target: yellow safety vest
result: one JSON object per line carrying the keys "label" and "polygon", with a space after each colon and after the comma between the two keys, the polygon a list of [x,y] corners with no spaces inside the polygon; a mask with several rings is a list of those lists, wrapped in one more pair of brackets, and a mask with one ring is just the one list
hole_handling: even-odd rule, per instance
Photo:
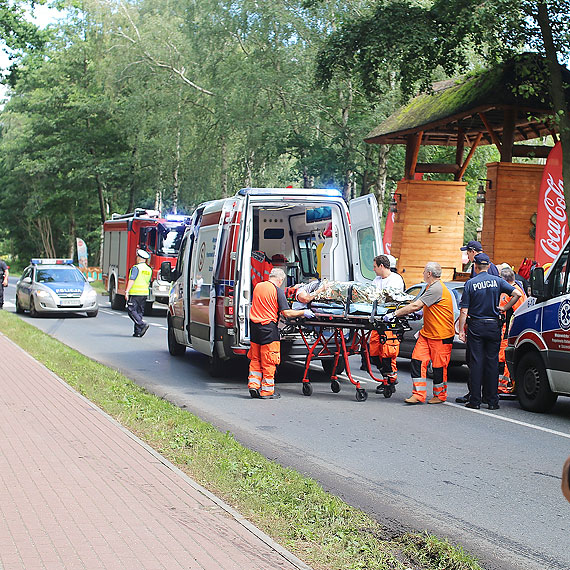
{"label": "yellow safety vest", "polygon": [[143,262],[133,266],[138,268],[138,274],[130,290],[129,291],[129,295],[141,295],[148,296],[149,288],[152,277],[152,269],[145,263]]}

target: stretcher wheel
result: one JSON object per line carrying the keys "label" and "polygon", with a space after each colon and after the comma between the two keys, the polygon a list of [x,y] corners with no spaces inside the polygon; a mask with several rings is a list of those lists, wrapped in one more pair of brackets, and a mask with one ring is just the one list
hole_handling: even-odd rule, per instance
{"label": "stretcher wheel", "polygon": [[385,386],[384,385],[383,394],[385,398],[390,398],[394,392],[395,390],[396,389],[392,386],[389,385]]}
{"label": "stretcher wheel", "polygon": [[333,393],[337,393],[340,392],[341,388],[340,383],[339,384],[338,380],[332,380],[331,383],[331,390]]}
{"label": "stretcher wheel", "polygon": [[313,390],[312,386],[310,382],[304,382],[302,387],[303,395],[307,396],[311,396],[313,392]]}
{"label": "stretcher wheel", "polygon": [[368,395],[364,388],[358,388],[360,389],[356,389],[356,400],[359,402],[367,401]]}

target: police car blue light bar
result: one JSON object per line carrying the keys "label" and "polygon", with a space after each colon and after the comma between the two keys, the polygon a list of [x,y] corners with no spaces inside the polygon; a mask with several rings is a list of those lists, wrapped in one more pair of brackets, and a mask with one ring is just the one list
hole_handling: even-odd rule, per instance
{"label": "police car blue light bar", "polygon": [[164,217],[167,221],[178,222],[186,222],[189,217],[189,216],[173,214],[168,214]]}
{"label": "police car blue light bar", "polygon": [[31,264],[36,265],[73,265],[73,259],[60,258],[31,258]]}

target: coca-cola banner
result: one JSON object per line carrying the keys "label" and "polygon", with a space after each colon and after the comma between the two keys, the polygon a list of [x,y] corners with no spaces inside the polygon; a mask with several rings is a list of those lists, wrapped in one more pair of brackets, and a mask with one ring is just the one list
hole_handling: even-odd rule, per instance
{"label": "coca-cola banner", "polygon": [[544,170],[540,190],[537,213],[535,245],[535,259],[541,265],[552,262],[563,246],[568,236],[569,232],[564,193],[562,170],[562,150],[561,143],[557,142],[548,157]]}
{"label": "coca-cola banner", "polygon": [[389,210],[387,217],[383,237],[383,249],[385,254],[391,254],[391,246],[393,229],[395,218],[396,213]]}

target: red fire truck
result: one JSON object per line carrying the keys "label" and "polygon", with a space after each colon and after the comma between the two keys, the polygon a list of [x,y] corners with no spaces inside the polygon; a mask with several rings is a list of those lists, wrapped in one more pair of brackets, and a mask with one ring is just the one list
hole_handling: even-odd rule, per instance
{"label": "red fire truck", "polygon": [[113,214],[111,219],[105,222],[103,228],[104,232],[102,258],[103,278],[113,309],[123,309],[125,305],[125,292],[129,270],[136,262],[136,250],[140,248],[152,254],[147,263],[154,271],[146,309],[151,310],[153,301],[168,304],[170,284],[160,278],[160,267],[163,260],[175,263],[189,217],[170,215],[163,218],[158,211],[140,209],[128,214]]}

